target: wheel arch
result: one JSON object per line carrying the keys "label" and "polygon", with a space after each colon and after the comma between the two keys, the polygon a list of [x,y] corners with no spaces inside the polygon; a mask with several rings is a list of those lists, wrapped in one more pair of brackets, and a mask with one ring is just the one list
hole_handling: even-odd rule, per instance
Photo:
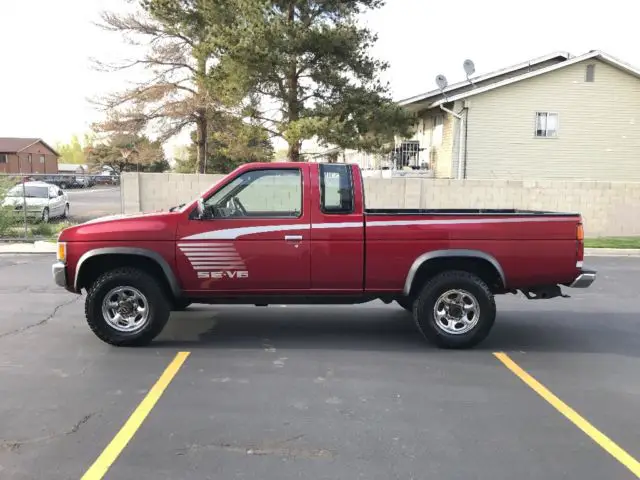
{"label": "wheel arch", "polygon": [[[408,296],[413,292],[416,280],[419,281],[421,272],[428,272],[430,266],[434,267],[434,273],[439,273],[444,268],[437,268],[451,265],[455,265],[456,261],[466,261],[473,260],[474,264],[469,268],[463,265],[455,268],[471,271],[473,273],[479,273],[483,276],[494,276],[496,281],[499,282],[499,287],[506,288],[506,277],[503,268],[495,257],[485,252],[479,250],[465,249],[447,249],[445,250],[437,250],[425,253],[416,258],[410,268],[405,280],[403,291],[404,296]],[[483,272],[477,272],[479,267],[481,270],[490,269]]]}
{"label": "wheel arch", "polygon": [[80,292],[95,275],[91,268],[93,266],[101,266],[106,259],[110,260],[110,266],[117,267],[122,262],[114,261],[111,266],[111,260],[120,259],[125,259],[128,261],[121,266],[133,266],[137,263],[144,268],[150,268],[158,273],[162,273],[162,278],[174,298],[178,298],[182,296],[182,290],[177,278],[168,262],[158,253],[149,249],[134,247],[108,247],[104,248],[99,248],[88,251],[81,256],[76,266],[74,278],[74,290]]}

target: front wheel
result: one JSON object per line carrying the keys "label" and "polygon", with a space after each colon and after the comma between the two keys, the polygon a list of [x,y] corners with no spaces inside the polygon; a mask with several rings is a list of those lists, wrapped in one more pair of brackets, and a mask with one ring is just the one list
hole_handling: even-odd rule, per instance
{"label": "front wheel", "polygon": [[46,206],[43,210],[42,214],[41,219],[43,223],[48,223],[50,219],[50,215],[49,210]]}
{"label": "front wheel", "polygon": [[134,268],[125,267],[106,272],[99,277],[90,288],[85,303],[85,313],[87,322],[96,336],[106,343],[117,346],[140,346],[149,344],[162,331],[168,320],[170,313],[170,306],[160,285],[147,272]]}
{"label": "front wheel", "polygon": [[460,349],[471,348],[485,339],[493,326],[496,314],[496,307],[493,295],[485,282],[477,276],[471,273],[463,271],[446,271],[435,276],[423,287],[414,305],[413,313],[415,322],[422,335],[429,341],[441,348]]}

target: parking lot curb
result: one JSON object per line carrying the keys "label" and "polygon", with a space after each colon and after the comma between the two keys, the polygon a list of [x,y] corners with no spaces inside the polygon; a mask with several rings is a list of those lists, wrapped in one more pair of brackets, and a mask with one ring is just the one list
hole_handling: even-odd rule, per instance
{"label": "parking lot curb", "polygon": [[606,248],[585,248],[585,256],[625,256],[640,257],[640,249],[628,249]]}
{"label": "parking lot curb", "polygon": [[0,254],[49,254],[56,253],[56,244],[51,242],[43,241],[36,241],[31,243],[16,243],[0,244]]}

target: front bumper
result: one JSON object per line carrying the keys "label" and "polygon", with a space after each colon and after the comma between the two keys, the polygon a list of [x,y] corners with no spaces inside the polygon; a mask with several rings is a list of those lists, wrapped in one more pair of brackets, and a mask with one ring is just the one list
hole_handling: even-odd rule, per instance
{"label": "front bumper", "polygon": [[587,288],[595,281],[596,277],[596,270],[591,270],[583,269],[580,273],[569,286],[571,288]]}
{"label": "front bumper", "polygon": [[66,265],[63,263],[58,261],[52,265],[52,273],[55,284],[66,289],[68,289],[66,270]]}

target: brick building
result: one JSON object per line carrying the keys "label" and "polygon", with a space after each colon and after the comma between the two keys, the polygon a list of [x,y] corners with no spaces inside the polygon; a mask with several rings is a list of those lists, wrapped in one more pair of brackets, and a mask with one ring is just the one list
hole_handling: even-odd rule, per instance
{"label": "brick building", "polygon": [[35,138],[8,138],[0,137],[0,174],[36,173],[57,174],[59,154],[54,149],[41,139]]}

